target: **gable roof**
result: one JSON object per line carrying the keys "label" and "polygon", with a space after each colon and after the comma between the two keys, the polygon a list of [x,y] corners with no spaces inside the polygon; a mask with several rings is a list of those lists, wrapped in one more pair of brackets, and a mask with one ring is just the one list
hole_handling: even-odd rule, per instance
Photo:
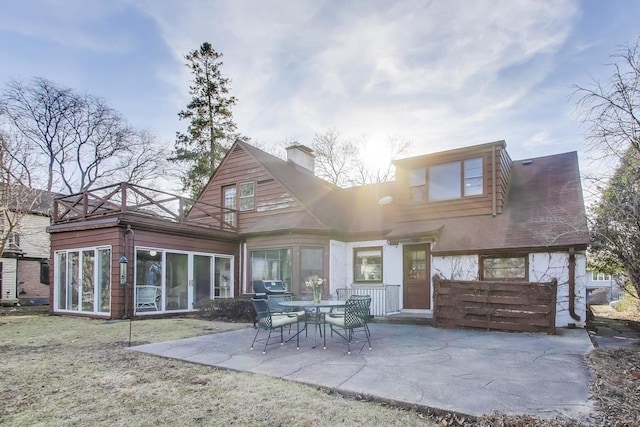
{"label": "gable roof", "polygon": [[394,194],[395,181],[349,188],[340,188],[313,175],[293,162],[285,161],[241,141],[236,141],[259,162],[305,207],[306,211],[273,215],[258,222],[249,232],[275,232],[284,230],[299,229],[344,233],[351,235],[371,235],[391,241],[408,240],[418,238],[435,239],[433,253],[463,252],[560,247],[587,247],[589,237],[581,185],[577,153],[572,152],[512,162],[511,180],[506,203],[502,213],[497,215],[477,215],[399,223],[395,222],[397,210],[403,208],[394,202],[390,205],[379,205],[381,197]]}
{"label": "gable roof", "polygon": [[[15,212],[20,211],[34,215],[51,216],[53,212],[53,202],[55,197],[61,196],[61,194],[22,186],[13,186],[8,193],[11,198],[8,202],[8,209]],[[4,186],[7,184],[0,184]]]}

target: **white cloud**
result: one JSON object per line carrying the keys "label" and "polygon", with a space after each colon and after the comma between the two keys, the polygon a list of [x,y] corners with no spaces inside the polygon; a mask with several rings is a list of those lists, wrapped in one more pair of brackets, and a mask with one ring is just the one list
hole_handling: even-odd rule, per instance
{"label": "white cloud", "polygon": [[[383,1],[338,3],[263,1],[199,1],[178,3],[147,0],[134,3],[154,19],[177,61],[181,62],[184,54],[208,40],[223,55],[223,72],[232,78],[233,93],[239,100],[234,116],[242,132],[261,141],[278,142],[294,135],[308,143],[314,134],[334,127],[344,134],[407,135],[424,151],[436,145],[462,145],[509,137],[510,128],[497,129],[501,115],[528,108],[526,100],[551,71],[554,57],[567,40],[579,11],[575,1],[556,2],[551,8],[546,2],[514,1],[387,2]],[[178,73],[165,74],[186,98],[189,76],[186,67]]]}

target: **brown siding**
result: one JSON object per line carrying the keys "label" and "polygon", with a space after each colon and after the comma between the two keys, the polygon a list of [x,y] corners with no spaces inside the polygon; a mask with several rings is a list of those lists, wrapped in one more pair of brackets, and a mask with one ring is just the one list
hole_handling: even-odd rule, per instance
{"label": "brown siding", "polygon": [[[491,215],[493,211],[493,145],[486,145],[479,148],[466,151],[462,150],[420,158],[421,163],[409,163],[397,172],[398,191],[401,193],[396,195],[400,203],[397,219],[398,223],[405,222],[476,215]],[[482,156],[484,169],[483,173],[484,187],[483,195],[466,197],[459,199],[435,202],[409,202],[409,183],[408,176],[411,169],[423,167],[427,170],[429,166],[456,161],[461,161]],[[496,149],[496,208],[499,213],[502,208],[508,184],[508,172],[505,174],[503,160],[507,152],[498,145],[495,145]],[[426,184],[428,189],[428,180]]]}
{"label": "brown siding", "polygon": [[508,194],[511,175],[512,161],[507,151],[503,148],[497,149],[496,158],[499,159],[499,172],[496,176],[500,178],[497,182],[497,212],[501,213],[506,201]]}
{"label": "brown siding", "polygon": [[273,214],[279,214],[305,211],[304,207],[300,204],[274,176],[247,152],[237,145],[236,147],[225,159],[214,176],[201,195],[200,200],[204,202],[222,206],[222,187],[229,185],[237,185],[244,182],[254,181],[255,210],[238,212],[238,231],[242,233],[250,229],[261,219],[266,218]]}
{"label": "brown siding", "polygon": [[[234,285],[236,296],[239,291],[239,274],[240,276],[238,249],[239,247],[237,243],[217,241],[207,237],[199,238],[165,233],[161,230],[156,231],[140,230],[133,229],[133,233],[128,233],[125,241],[123,237],[126,230],[123,226],[113,227],[56,233],[51,233],[51,259],[54,260],[54,251],[110,245],[112,249],[111,266],[111,282],[112,286],[111,305],[111,317],[116,318],[125,317],[125,311],[131,311],[131,303],[125,304],[125,290],[128,300],[132,300],[132,287],[123,288],[119,287],[119,259],[125,255],[130,263],[134,258],[132,250],[134,246],[145,246],[169,250],[190,251],[211,253],[234,256],[235,281]],[[50,301],[53,301],[54,282],[53,260],[50,270]],[[129,282],[133,282],[134,268],[128,268]],[[126,241],[126,252],[124,245]]]}

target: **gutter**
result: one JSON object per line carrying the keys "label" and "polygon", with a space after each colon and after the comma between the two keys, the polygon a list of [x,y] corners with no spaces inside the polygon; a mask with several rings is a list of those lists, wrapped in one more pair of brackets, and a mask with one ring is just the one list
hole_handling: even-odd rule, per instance
{"label": "gutter", "polygon": [[569,313],[572,318],[577,321],[582,320],[580,316],[576,314],[575,309],[575,272],[576,266],[575,251],[575,247],[569,247],[569,277],[568,281],[569,289]]}

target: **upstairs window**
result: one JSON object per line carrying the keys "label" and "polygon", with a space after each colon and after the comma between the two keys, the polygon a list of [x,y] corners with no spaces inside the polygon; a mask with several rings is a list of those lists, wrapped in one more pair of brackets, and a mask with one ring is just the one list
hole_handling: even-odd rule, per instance
{"label": "upstairs window", "polygon": [[449,163],[431,166],[429,169],[429,201],[440,201],[444,200],[457,199],[461,197],[461,166],[460,162]]}
{"label": "upstairs window", "polygon": [[475,158],[464,161],[464,196],[468,196],[483,195],[483,166],[481,158]]}
{"label": "upstairs window", "polygon": [[254,182],[247,182],[239,184],[239,201],[240,211],[246,211],[254,209]]}
{"label": "upstairs window", "polygon": [[235,227],[236,225],[236,216],[235,212],[229,211],[230,210],[235,210],[237,206],[236,203],[236,186],[234,185],[223,187],[223,202],[224,208],[229,209],[225,210],[224,217],[224,221],[228,226]]}
{"label": "upstairs window", "polygon": [[7,243],[7,247],[11,249],[12,248],[17,249],[15,248],[20,248],[20,236],[17,232],[13,232],[8,235]]}
{"label": "upstairs window", "polygon": [[595,281],[610,281],[611,279],[611,275],[594,271],[592,273],[592,280]]}
{"label": "upstairs window", "polygon": [[419,168],[410,171],[409,183],[410,187],[410,200],[414,202],[425,201],[426,199],[426,181],[425,168]]}
{"label": "upstairs window", "polygon": [[482,158],[474,158],[459,162],[453,162],[436,165],[429,167],[428,200],[432,202],[457,199],[469,196],[483,195],[483,165]]}

